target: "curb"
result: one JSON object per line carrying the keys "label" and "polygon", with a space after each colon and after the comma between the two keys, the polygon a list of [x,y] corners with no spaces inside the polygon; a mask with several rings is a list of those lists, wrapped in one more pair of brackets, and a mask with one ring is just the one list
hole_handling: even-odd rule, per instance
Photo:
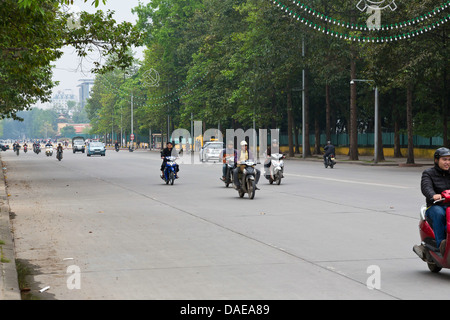
{"label": "curb", "polygon": [[[0,240],[3,242],[0,242],[0,300],[21,300],[21,296],[18,281],[18,276],[15,261],[14,243],[9,216],[10,210],[6,188],[6,183],[3,169],[0,172]],[[3,168],[3,162],[1,167]]]}
{"label": "curb", "polygon": [[[423,159],[418,160],[417,159],[418,163],[411,164],[407,164],[405,159],[401,158],[401,160],[386,160],[376,163],[373,162],[373,160],[355,160],[337,159],[337,164],[354,164],[366,166],[382,166],[403,167],[417,167],[428,166],[433,167],[433,160]],[[307,161],[314,162],[318,162],[323,163],[323,159],[314,156],[308,157],[304,159],[300,157],[288,157],[287,155],[286,159],[289,160]]]}

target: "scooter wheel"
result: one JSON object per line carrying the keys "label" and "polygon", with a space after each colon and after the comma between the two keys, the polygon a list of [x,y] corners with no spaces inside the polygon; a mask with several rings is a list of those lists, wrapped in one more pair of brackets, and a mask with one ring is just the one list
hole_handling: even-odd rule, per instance
{"label": "scooter wheel", "polygon": [[437,266],[436,264],[432,263],[427,263],[429,270],[434,273],[438,273],[440,272],[442,268]]}
{"label": "scooter wheel", "polygon": [[247,187],[247,188],[249,195],[249,199],[254,199],[255,194],[256,190],[256,185],[255,180],[248,180]]}

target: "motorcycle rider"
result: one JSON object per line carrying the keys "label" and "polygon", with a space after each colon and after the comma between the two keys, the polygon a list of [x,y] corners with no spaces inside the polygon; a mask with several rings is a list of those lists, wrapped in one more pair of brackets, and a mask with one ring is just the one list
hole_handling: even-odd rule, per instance
{"label": "motorcycle rider", "polygon": [[119,149],[119,145],[118,141],[115,141],[115,150],[118,150]]}
{"label": "motorcycle rider", "polygon": [[222,160],[223,164],[222,169],[222,177],[220,178],[223,182],[224,181],[226,180],[227,166],[226,159],[229,157],[233,157],[234,161],[234,164],[233,171],[236,166],[237,160],[237,151],[238,150],[234,149],[234,145],[233,141],[228,141],[227,146],[227,147],[222,150],[219,156],[219,159]]}
{"label": "motorcycle rider", "polygon": [[[434,167],[427,169],[422,173],[421,182],[421,190],[426,199],[427,208],[426,213],[426,217],[432,228],[435,235],[436,245],[442,255],[444,255],[446,244],[446,209],[449,205],[433,201],[442,200],[442,191],[450,189],[450,149],[443,147],[436,150],[434,154]],[[415,246],[415,249],[423,250],[423,245],[419,246]]]}
{"label": "motorcycle rider", "polygon": [[63,151],[63,147],[60,142],[57,147],[57,153],[60,152],[61,152],[61,155]]}
{"label": "motorcycle rider", "polygon": [[[266,176],[270,174],[271,158],[272,150],[274,154],[275,153],[279,153],[280,152],[279,148],[279,144],[277,139],[273,139],[272,142],[271,146],[268,146],[268,147],[264,153],[264,155],[266,159],[264,163],[265,173]],[[283,154],[283,159],[285,158]]]}
{"label": "motorcycle rider", "polygon": [[[177,150],[173,148],[173,143],[169,141],[168,143],[167,141],[166,147],[161,152],[161,158],[163,161],[161,167],[161,179],[164,175],[164,172],[165,166],[167,162],[166,157],[173,156],[178,157],[178,155]],[[179,164],[176,164],[175,169],[175,178],[178,179]]]}
{"label": "motorcycle rider", "polygon": [[331,144],[331,141],[327,141],[327,145],[324,148],[324,153],[325,151],[323,158],[325,163],[328,156],[330,155],[334,155],[335,153],[335,149],[334,145]]}
{"label": "motorcycle rider", "polygon": [[[240,146],[241,144],[241,148],[238,152],[237,157],[237,166],[233,171],[233,180],[236,190],[239,190],[241,187],[239,177],[239,173],[242,172],[243,168],[239,164],[247,160],[254,160],[253,154],[248,150],[248,145],[246,141],[241,141]],[[256,174],[255,178],[255,182],[257,185],[260,177],[260,172],[261,171],[256,168],[255,167]],[[255,190],[259,190],[258,186]]]}
{"label": "motorcycle rider", "polygon": [[13,151],[17,151],[18,148],[20,150],[21,147],[19,142],[17,140],[13,145]]}

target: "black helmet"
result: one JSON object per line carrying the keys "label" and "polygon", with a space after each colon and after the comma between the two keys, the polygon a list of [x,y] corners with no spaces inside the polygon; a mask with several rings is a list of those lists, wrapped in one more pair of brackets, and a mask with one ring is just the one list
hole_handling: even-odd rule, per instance
{"label": "black helmet", "polygon": [[450,149],[449,149],[445,147],[441,147],[436,150],[434,154],[434,159],[438,159],[444,156],[450,156]]}

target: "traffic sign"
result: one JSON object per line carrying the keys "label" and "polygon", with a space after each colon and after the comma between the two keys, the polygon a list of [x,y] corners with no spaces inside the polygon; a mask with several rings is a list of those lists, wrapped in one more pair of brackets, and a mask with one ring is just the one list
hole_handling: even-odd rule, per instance
{"label": "traffic sign", "polygon": [[134,138],[134,134],[131,134],[130,137],[130,138],[133,142]]}

